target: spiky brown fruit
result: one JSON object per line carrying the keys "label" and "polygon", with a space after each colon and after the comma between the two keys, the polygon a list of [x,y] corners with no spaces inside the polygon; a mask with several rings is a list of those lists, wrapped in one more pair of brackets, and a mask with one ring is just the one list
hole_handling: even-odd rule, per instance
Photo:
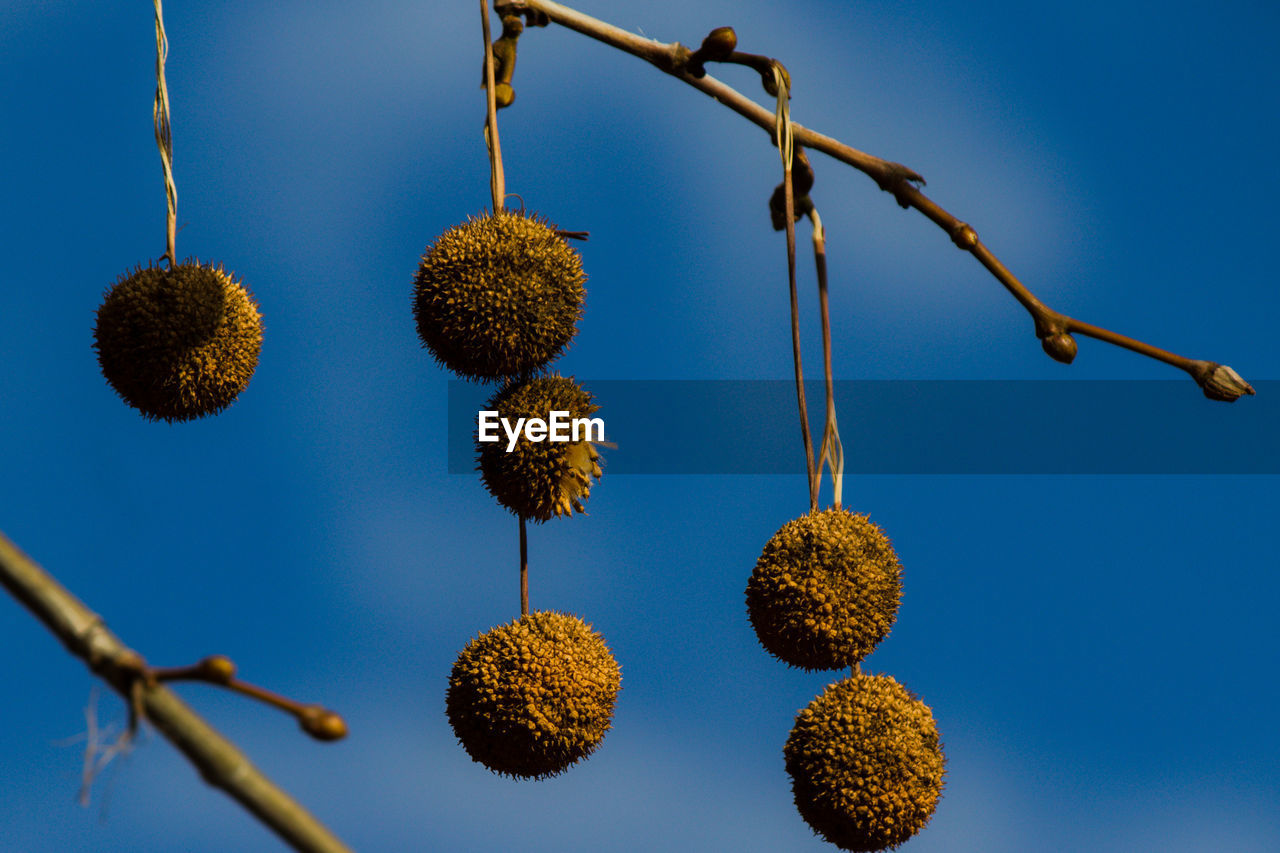
{"label": "spiky brown fruit", "polygon": [[944,757],[935,721],[928,706],[890,676],[855,675],[831,685],[799,713],[783,752],[798,812],[816,833],[842,849],[852,851],[876,851],[899,846],[925,826],[933,814],[943,786]]}
{"label": "spiky brown fruit", "polygon": [[415,278],[414,311],[420,338],[440,363],[464,377],[483,380],[535,372],[560,355],[576,333],[576,324],[582,314],[585,276],[580,257],[556,231],[555,226],[537,215],[501,210],[494,214],[482,214],[444,232],[424,253]]}
{"label": "spiky brown fruit", "polygon": [[748,616],[764,649],[790,665],[810,670],[845,669],[864,658],[887,634],[896,617],[901,595],[901,564],[885,533],[865,516],[838,509],[831,509],[801,517],[784,525],[765,546],[746,588]]}
{"label": "spiky brown fruit", "polygon": [[[592,478],[601,478],[600,456],[585,429],[579,429],[579,441],[532,441],[522,436],[509,453],[505,434],[496,442],[477,442],[480,472],[486,488],[503,505],[518,515],[540,522],[575,511],[584,512],[583,502],[589,497]],[[496,412],[514,428],[520,419],[538,418],[549,423],[552,411],[565,412],[570,425],[574,419],[587,418],[600,409],[592,401],[591,395],[571,378],[554,375],[536,378],[500,391],[487,404],[487,410]]]}
{"label": "spiky brown fruit", "polygon": [[538,611],[479,635],[466,646],[453,666],[446,698],[447,714],[455,735],[470,757],[495,772],[521,778],[542,778],[558,774],[594,751],[610,726],[621,677],[619,667],[600,634],[576,616],[552,611]]}
{"label": "spiky brown fruit", "polygon": [[94,343],[103,375],[124,401],[152,420],[184,421],[215,413],[227,407],[248,384],[257,364],[262,341],[262,320],[250,293],[220,266],[204,265],[189,260],[169,269],[151,265],[124,276],[110,289],[97,312]]}

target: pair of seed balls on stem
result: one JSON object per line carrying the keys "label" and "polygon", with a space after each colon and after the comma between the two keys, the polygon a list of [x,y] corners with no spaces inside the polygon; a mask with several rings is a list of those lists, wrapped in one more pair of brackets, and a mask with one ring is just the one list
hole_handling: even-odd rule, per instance
{"label": "pair of seed balls on stem", "polygon": [[[549,222],[535,215],[499,210],[447,230],[424,253],[415,278],[413,308],[420,338],[439,363],[469,380],[505,382],[486,407],[511,423],[530,418],[549,420],[551,411],[566,411],[570,418],[587,417],[598,410],[590,395],[571,378],[540,374],[569,345],[581,317],[585,277],[579,256]],[[551,611],[535,612],[476,636],[464,649],[451,670],[445,709],[457,739],[472,758],[495,772],[519,778],[542,778],[559,774],[594,751],[610,726],[621,673],[602,636],[577,616]],[[482,480],[498,502],[523,518],[541,522],[582,510],[593,479],[602,476],[598,452],[589,441],[535,443],[521,438],[509,453],[504,443],[477,443]]]}
{"label": "pair of seed balls on stem", "polygon": [[[849,677],[833,683],[799,714],[783,751],[797,809],[815,832],[846,851],[875,851],[898,846],[920,830],[932,816],[942,788],[944,760],[935,721],[929,708],[890,676],[865,675],[856,669]],[[887,536],[865,516],[836,508],[803,516],[784,525],[766,544],[748,583],[746,597],[749,618],[764,649],[790,665],[808,670],[837,670],[855,667],[888,633],[896,617],[901,595],[901,564]]]}

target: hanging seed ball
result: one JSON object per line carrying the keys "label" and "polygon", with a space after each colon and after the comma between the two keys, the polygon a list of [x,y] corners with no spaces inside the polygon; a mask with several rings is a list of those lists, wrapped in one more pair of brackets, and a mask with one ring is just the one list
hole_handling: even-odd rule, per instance
{"label": "hanging seed ball", "polygon": [[[600,457],[587,429],[579,429],[577,441],[531,441],[522,434],[511,452],[507,452],[508,440],[501,430],[499,441],[477,442],[480,472],[486,488],[503,505],[518,515],[540,522],[576,511],[585,512],[582,502],[589,497],[592,478],[602,477]],[[563,412],[564,434],[573,437],[573,419],[585,419],[598,410],[590,394],[572,379],[554,375],[536,378],[500,391],[487,404],[488,411],[496,411],[513,426],[520,419],[538,418],[551,424],[552,412]]]}
{"label": "hanging seed ball", "polygon": [[901,566],[889,540],[881,530],[865,516],[838,509],[831,509],[801,517],[784,525],[765,546],[746,588],[748,616],[764,649],[788,664],[808,670],[849,668],[867,655],[888,633],[896,617],[901,595]]}
{"label": "hanging seed ball", "polygon": [[247,385],[256,367],[262,341],[262,319],[249,292],[219,266],[203,265],[190,260],[169,269],[149,265],[123,277],[111,288],[97,312],[94,343],[103,375],[123,400],[151,420],[185,421],[222,411]]}
{"label": "hanging seed ball", "polygon": [[559,774],[595,750],[609,728],[621,678],[619,666],[601,636],[578,617],[558,612],[540,611],[487,631],[468,643],[453,666],[446,698],[447,714],[456,737],[472,759],[495,772],[521,778],[542,778]]}
{"label": "hanging seed ball", "polygon": [[857,675],[832,684],[800,712],[783,751],[797,809],[813,830],[829,842],[847,851],[878,851],[900,845],[925,826],[933,814],[943,786],[944,756],[931,709],[890,676]]}
{"label": "hanging seed ball", "polygon": [[501,210],[494,214],[482,214],[446,231],[425,252],[415,278],[414,309],[419,337],[442,365],[466,378],[485,380],[537,371],[559,356],[576,333],[576,324],[582,314],[585,276],[579,255],[556,232],[556,227],[537,215]]}

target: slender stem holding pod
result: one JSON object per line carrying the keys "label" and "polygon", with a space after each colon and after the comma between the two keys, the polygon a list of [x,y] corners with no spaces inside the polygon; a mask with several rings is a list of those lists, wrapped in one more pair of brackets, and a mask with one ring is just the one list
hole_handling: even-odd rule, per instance
{"label": "slender stem holding pod", "polygon": [[157,85],[153,109],[154,133],[162,162],[167,202],[166,231],[167,240],[165,257],[171,270],[176,266],[175,242],[176,234],[176,213],[177,195],[172,168],[172,143],[169,106],[165,73],[168,45],[163,22],[161,0],[154,0],[154,15],[156,39],[156,69]]}
{"label": "slender stem holding pod", "polygon": [[497,123],[497,111],[495,89],[495,76],[487,0],[480,0],[484,46],[484,69],[487,112],[485,130],[485,136],[491,167],[491,191],[494,214],[503,209],[505,194],[505,183]]}
{"label": "slender stem holding pod", "polygon": [[295,850],[310,853],[350,853],[348,848],[285,792],[268,780],[235,745],[224,738],[160,682],[139,678],[136,666],[141,658],[105,627],[104,621],[0,533],[0,584],[47,627],[68,649],[129,702],[136,701],[145,717],[198,769],[205,781],[229,794]]}
{"label": "slender stem holding pod", "polygon": [[520,582],[520,600],[521,616],[528,616],[529,610],[527,537],[526,520],[524,516],[519,516]]}
{"label": "slender stem holding pod", "polygon": [[[823,152],[865,173],[904,208],[914,208],[940,227],[959,247],[971,253],[1029,312],[1045,351],[1058,361],[1069,362],[1075,355],[1076,344],[1070,336],[1073,332],[1121,347],[1186,371],[1211,399],[1228,400],[1255,393],[1251,386],[1230,368],[1211,361],[1189,359],[1111,331],[1058,313],[1043,304],[979,241],[973,229],[931,200],[916,185],[926,183],[918,173],[903,165],[862,152],[830,137],[792,122],[792,132],[795,144]],[[725,59],[701,56],[678,42],[668,44],[639,36],[550,0],[496,0],[503,9],[534,14],[640,58],[713,98],[771,134],[774,130],[774,117],[767,109],[704,72],[703,59],[751,64],[743,58],[753,56],[735,52]]]}
{"label": "slender stem holding pod", "polygon": [[816,208],[810,207],[809,215],[813,228],[813,245],[819,297],[820,316],[822,331],[826,403],[826,413],[822,440],[818,463],[819,473],[824,462],[830,467],[833,484],[833,507],[839,510],[842,500],[843,450],[838,431],[834,398],[834,384],[831,351],[831,339],[825,240],[825,231]]}
{"label": "slender stem holding pod", "polygon": [[775,143],[781,155],[783,166],[784,208],[793,356],[798,407],[810,497],[810,512],[817,512],[817,475],[813,455],[812,440],[809,427],[804,386],[795,263],[794,198],[792,170],[794,148],[791,135],[788,102],[790,96],[785,73],[777,62],[771,68],[776,89],[777,105],[775,116]]}

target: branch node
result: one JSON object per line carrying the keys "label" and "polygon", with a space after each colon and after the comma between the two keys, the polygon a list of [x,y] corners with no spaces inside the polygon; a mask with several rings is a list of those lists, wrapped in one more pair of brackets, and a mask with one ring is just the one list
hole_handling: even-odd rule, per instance
{"label": "branch node", "polygon": [[903,164],[887,161],[878,174],[871,175],[880,189],[893,195],[898,205],[906,210],[914,205],[908,191],[913,188],[912,184],[923,186],[927,183],[921,175]]}
{"label": "branch node", "polygon": [[980,242],[975,230],[968,223],[962,222],[957,222],[950,232],[950,236],[954,244],[959,248],[966,251],[970,251]]}
{"label": "branch node", "polygon": [[533,27],[547,27],[550,23],[550,17],[546,12],[525,6],[521,3],[504,2],[497,0],[493,5],[494,10],[502,20],[511,15],[524,15],[525,25]]}
{"label": "branch node", "polygon": [[700,75],[688,66],[695,53],[686,46],[678,42],[673,42],[668,51],[662,51],[646,58],[664,72],[679,76],[681,71],[685,71],[695,78],[705,76],[705,68]]}
{"label": "branch node", "polygon": [[[1069,318],[1055,311],[1043,309],[1033,312],[1036,335],[1040,340],[1045,353],[1055,360],[1065,364],[1071,364],[1077,353],[1078,347],[1069,329]],[[967,227],[961,222],[961,227]]]}
{"label": "branch node", "polygon": [[1071,364],[1077,353],[1078,348],[1075,340],[1069,333],[1061,332],[1055,334],[1047,335],[1041,337],[1042,348],[1050,357],[1059,362],[1066,364]]}

